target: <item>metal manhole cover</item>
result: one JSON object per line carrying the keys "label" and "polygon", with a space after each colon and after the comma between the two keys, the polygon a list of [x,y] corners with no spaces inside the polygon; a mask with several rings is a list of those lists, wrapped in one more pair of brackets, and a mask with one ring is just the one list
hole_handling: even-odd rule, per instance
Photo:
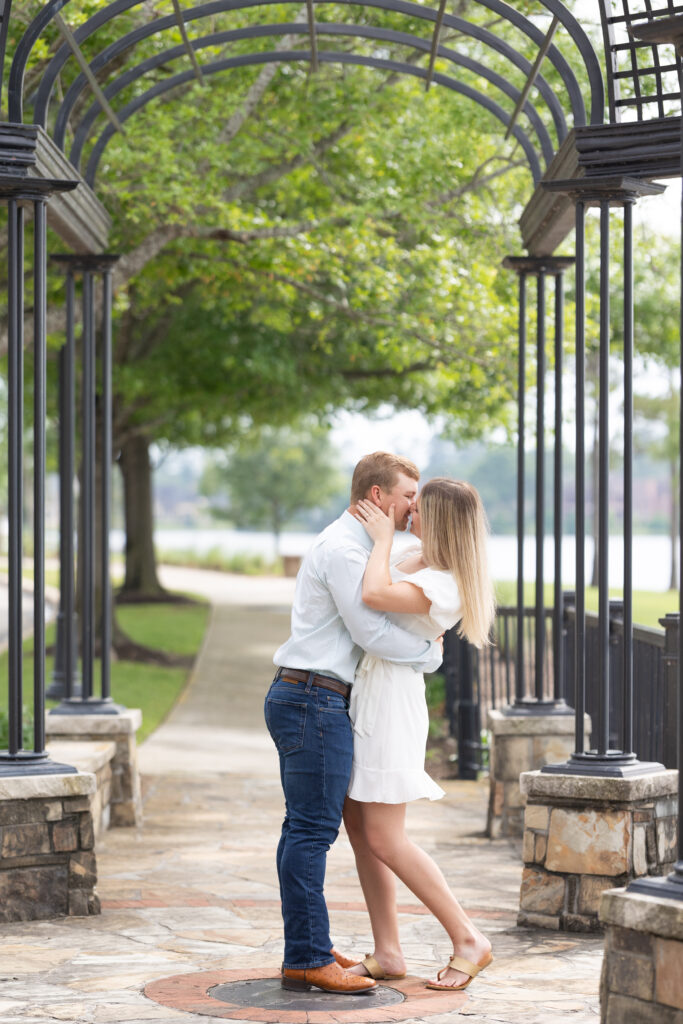
{"label": "metal manhole cover", "polygon": [[296,1011],[319,1011],[328,1012],[371,1009],[403,1002],[405,998],[403,993],[395,989],[380,985],[366,993],[359,995],[344,995],[312,989],[308,992],[294,992],[282,988],[279,978],[271,978],[248,980],[216,985],[207,992],[210,997],[221,1002],[239,1006]]}

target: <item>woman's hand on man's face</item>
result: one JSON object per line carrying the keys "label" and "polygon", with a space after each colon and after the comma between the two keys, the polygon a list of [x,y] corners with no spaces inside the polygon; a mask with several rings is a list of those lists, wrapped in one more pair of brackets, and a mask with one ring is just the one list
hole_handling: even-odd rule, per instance
{"label": "woman's hand on man's face", "polygon": [[395,529],[395,505],[391,504],[388,516],[380,508],[367,500],[363,499],[357,503],[354,515],[362,524],[373,541],[387,540],[392,543]]}

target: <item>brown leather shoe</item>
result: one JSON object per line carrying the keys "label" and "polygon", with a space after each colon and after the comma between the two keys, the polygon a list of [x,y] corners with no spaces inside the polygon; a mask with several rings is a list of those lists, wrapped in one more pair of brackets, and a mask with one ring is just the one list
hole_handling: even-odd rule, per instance
{"label": "brown leather shoe", "polygon": [[342,954],[333,948],[329,951],[339,966],[346,969],[356,966],[361,962],[357,959],[353,959]]}
{"label": "brown leather shoe", "polygon": [[377,983],[369,978],[351,974],[334,961],[334,963],[315,968],[298,970],[283,968],[281,984],[284,989],[296,991],[306,991],[315,988],[328,992],[334,992],[340,994],[361,994],[369,991],[375,987]]}

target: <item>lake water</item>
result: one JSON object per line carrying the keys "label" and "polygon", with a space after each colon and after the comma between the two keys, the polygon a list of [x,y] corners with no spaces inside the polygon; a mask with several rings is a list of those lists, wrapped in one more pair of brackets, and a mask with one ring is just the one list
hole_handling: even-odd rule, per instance
{"label": "lake water", "polygon": [[[226,555],[241,553],[260,554],[270,560],[275,554],[274,540],[271,534],[216,528],[206,529],[158,529],[155,533],[157,552],[185,551],[203,554],[215,549]],[[633,577],[635,589],[665,591],[669,582],[670,543],[666,536],[643,535],[634,537]],[[499,580],[512,580],[516,579],[517,557],[516,538],[512,536],[492,536],[489,540],[489,556],[493,577]],[[612,536],[609,545],[609,576],[610,586],[617,588],[623,585],[623,537]],[[280,553],[287,555],[303,555],[316,534],[289,532],[281,536]],[[575,579],[575,542],[572,536],[562,538],[563,584],[571,588]],[[533,537],[526,537],[524,549],[524,576],[530,582],[535,578],[535,543]],[[553,579],[553,538],[546,538],[544,549],[544,578],[550,583]],[[112,531],[112,549],[119,551],[123,550],[123,531]],[[588,575],[592,565],[592,541],[586,541],[586,566]],[[398,543],[404,539],[397,535]]]}

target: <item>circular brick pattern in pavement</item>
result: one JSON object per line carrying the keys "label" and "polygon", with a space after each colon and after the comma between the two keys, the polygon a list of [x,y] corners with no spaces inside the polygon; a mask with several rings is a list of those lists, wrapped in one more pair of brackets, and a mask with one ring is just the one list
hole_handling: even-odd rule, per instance
{"label": "circular brick pattern in pavement", "polygon": [[[348,1011],[350,997],[344,994],[325,992],[314,989],[302,992],[289,991],[282,988],[280,978],[272,978],[235,982],[219,985],[209,990],[208,994],[213,998],[229,1005],[254,1006],[266,1009],[275,1008],[286,1010],[310,1011],[317,1010],[325,1012]],[[357,997],[359,1009],[366,1009],[371,999],[371,1008],[396,1004],[404,1001],[404,995],[398,990],[385,985],[379,986]]]}
{"label": "circular brick pattern in pavement", "polygon": [[[312,991],[309,1002],[304,995],[279,989],[279,974],[272,969],[242,970],[217,970],[175,975],[149,983],[144,990],[146,996],[159,1004],[177,1010],[225,1019],[244,1020],[276,1024],[373,1024],[381,1022],[402,1021],[450,1012],[460,1007],[468,1000],[468,992],[435,991],[425,988],[425,979],[414,977],[382,983],[379,990],[392,989],[403,1000],[393,1005],[381,1005],[374,992],[358,996],[332,997],[344,999],[343,1009],[323,1007],[320,1000],[325,994]],[[245,982],[269,982],[263,987],[253,987],[254,1002],[250,1005],[223,1001],[230,997],[225,995],[220,1000],[214,997],[219,987],[226,994],[229,987]],[[267,1006],[258,1003],[258,992],[266,994]],[[288,1000],[293,994],[299,1002],[295,1009]],[[272,998],[270,994],[279,992],[281,999]],[[247,990],[241,985],[237,991],[243,992]]]}

